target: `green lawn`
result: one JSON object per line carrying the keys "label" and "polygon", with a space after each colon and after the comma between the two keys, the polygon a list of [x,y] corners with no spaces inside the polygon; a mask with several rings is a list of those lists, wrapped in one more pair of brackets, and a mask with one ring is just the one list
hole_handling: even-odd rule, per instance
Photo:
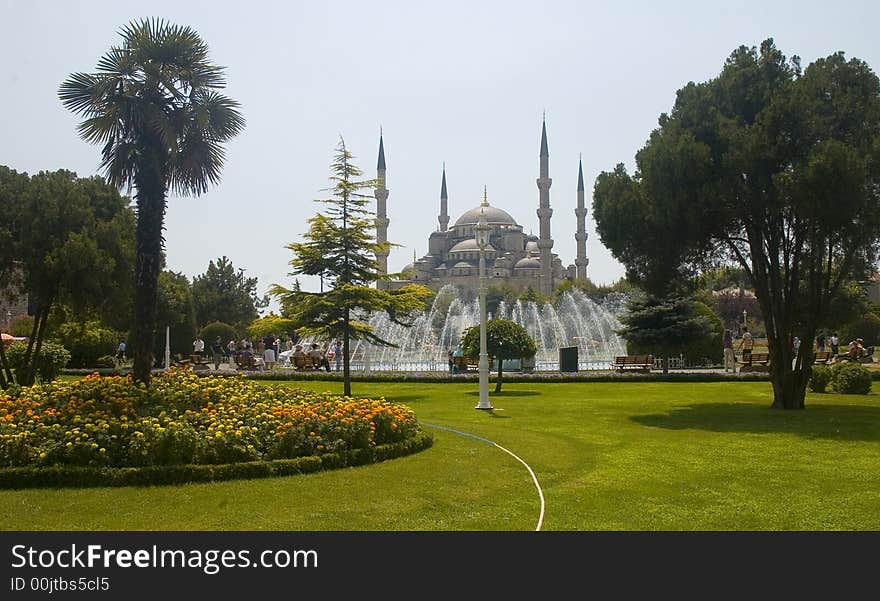
{"label": "green lawn", "polygon": [[[354,382],[354,395],[384,396],[411,406],[421,421],[480,435],[510,449],[533,467],[546,499],[545,530],[796,530],[801,529],[880,530],[880,396],[877,385],[870,396],[809,395],[806,412],[771,411],[769,383],[618,383],[506,384],[503,394],[489,396],[497,412],[477,412],[475,384],[371,384]],[[371,466],[295,477],[167,487],[111,489],[0,491],[0,521],[3,529],[118,530],[534,530],[539,514],[539,498],[529,474],[519,462],[494,446],[442,430],[434,430],[435,446],[419,454]],[[301,385],[341,393],[341,384],[315,381]]]}

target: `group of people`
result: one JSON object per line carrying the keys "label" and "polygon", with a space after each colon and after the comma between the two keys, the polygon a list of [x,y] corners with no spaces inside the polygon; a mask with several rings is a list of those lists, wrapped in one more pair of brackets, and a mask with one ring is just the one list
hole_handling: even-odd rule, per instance
{"label": "group of people", "polygon": [[[845,361],[849,360],[855,361],[868,356],[868,351],[864,346],[863,338],[857,338],[849,342],[845,353],[840,353],[839,335],[835,332],[827,338],[825,334],[818,335],[814,340],[813,348],[814,352],[826,352],[826,343],[830,349],[830,357],[833,362]],[[736,372],[736,366],[733,331],[726,329],[723,336],[724,364],[725,372]],[[736,349],[742,352],[742,363],[749,363],[754,345],[754,341],[747,327],[743,327],[743,332]],[[794,336],[792,346],[795,357],[800,349],[801,342],[798,336]]]}
{"label": "group of people", "polygon": [[322,348],[316,343],[311,343],[309,351],[304,351],[302,345],[297,344],[294,349],[291,358],[292,362],[297,363],[296,358],[308,357],[315,369],[324,369],[329,372],[331,369],[330,362],[334,361],[336,372],[340,371],[342,363],[342,350],[340,342],[337,340],[331,345],[326,345]]}

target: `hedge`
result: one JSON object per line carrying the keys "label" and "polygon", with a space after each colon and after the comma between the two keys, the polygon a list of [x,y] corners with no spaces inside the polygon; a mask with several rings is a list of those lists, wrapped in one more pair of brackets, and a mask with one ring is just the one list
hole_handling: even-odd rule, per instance
{"label": "hedge", "polygon": [[343,452],[287,459],[226,464],[181,465],[116,468],[69,466],[0,468],[0,489],[148,486],[287,476],[375,463],[408,455],[430,448],[433,444],[433,438],[429,433],[421,432],[413,438],[399,442]]}

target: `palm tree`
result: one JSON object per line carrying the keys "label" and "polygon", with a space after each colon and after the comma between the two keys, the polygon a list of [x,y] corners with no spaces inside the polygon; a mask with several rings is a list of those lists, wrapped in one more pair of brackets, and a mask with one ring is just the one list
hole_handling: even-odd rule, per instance
{"label": "palm tree", "polygon": [[108,182],[120,188],[134,188],[138,219],[136,233],[135,306],[133,337],[133,371],[135,380],[149,384],[157,310],[157,288],[164,242],[162,233],[167,193],[199,195],[207,191],[208,185],[219,181],[224,159],[223,144],[244,129],[245,121],[238,110],[239,104],[215,91],[225,86],[224,69],[209,62],[207,46],[195,30],[154,19],[129,23],[121,29],[122,46],[114,47],[99,60],[96,74],[74,73],[60,85],[59,96],[65,107],[84,118],[78,128],[80,136],[88,142],[102,145],[102,167]]}

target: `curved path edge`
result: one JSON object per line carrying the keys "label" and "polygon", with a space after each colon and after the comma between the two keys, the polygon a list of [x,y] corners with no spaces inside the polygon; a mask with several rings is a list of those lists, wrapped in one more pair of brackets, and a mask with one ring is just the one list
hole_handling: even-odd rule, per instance
{"label": "curved path edge", "polygon": [[522,464],[528,471],[536,487],[540,501],[540,511],[537,524],[535,531],[540,531],[542,526],[545,510],[545,502],[544,495],[536,475],[530,466],[521,458],[509,450],[495,442],[477,435],[465,432],[451,428],[421,421],[422,425],[456,434],[474,439],[494,446],[509,454]]}

